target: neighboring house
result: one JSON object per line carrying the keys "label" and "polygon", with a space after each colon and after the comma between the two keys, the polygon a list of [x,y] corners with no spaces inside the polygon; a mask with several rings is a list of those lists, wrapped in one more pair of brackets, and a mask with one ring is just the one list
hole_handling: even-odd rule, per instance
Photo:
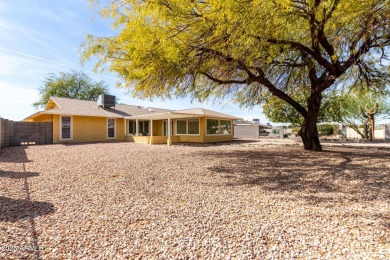
{"label": "neighboring house", "polygon": [[272,130],[272,126],[268,125],[260,124],[259,122],[255,122],[243,120],[235,120],[234,123],[234,137],[237,138],[253,138],[255,139],[263,136],[264,137],[269,135],[270,131],[271,128]]}
{"label": "neighboring house", "polygon": [[237,117],[205,109],[200,108],[181,110],[172,110],[153,108],[147,108],[129,105],[118,105],[108,107],[104,104],[99,106],[97,102],[55,97],[51,97],[48,102],[44,111],[38,112],[24,119],[24,121],[31,122],[53,122],[53,143],[74,142],[96,142],[117,140],[118,141],[127,141],[139,143],[156,144],[166,143],[169,145],[173,142],[195,142],[199,143],[210,142],[220,142],[233,140],[234,132],[233,120],[240,119]]}

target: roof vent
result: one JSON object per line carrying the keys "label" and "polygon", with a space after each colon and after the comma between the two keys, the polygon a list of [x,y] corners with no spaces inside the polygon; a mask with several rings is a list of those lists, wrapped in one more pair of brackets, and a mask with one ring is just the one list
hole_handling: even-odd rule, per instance
{"label": "roof vent", "polygon": [[116,103],[116,97],[112,95],[109,95],[103,94],[98,96],[97,105],[100,107],[108,108],[115,107]]}

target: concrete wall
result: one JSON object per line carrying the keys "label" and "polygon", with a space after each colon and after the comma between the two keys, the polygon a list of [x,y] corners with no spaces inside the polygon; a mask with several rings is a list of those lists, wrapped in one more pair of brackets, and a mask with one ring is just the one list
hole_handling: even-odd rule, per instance
{"label": "concrete wall", "polygon": [[259,138],[259,126],[257,125],[235,125],[234,128],[234,137],[237,138]]}
{"label": "concrete wall", "polygon": [[386,124],[385,127],[385,140],[390,140],[390,124]]}
{"label": "concrete wall", "polygon": [[35,144],[49,144],[53,143],[53,126],[52,122],[22,122],[12,121],[5,119],[0,119],[0,147],[4,147],[24,145]]}
{"label": "concrete wall", "polygon": [[[380,126],[377,126],[381,129],[375,129],[375,139],[378,140],[390,140],[390,138],[388,137],[386,137],[386,133],[385,131],[389,128],[384,128],[388,126],[389,125],[384,125]],[[346,128],[346,138],[349,139],[362,139],[362,138],[356,131],[351,128]],[[362,131],[363,133],[363,129],[359,129]]]}

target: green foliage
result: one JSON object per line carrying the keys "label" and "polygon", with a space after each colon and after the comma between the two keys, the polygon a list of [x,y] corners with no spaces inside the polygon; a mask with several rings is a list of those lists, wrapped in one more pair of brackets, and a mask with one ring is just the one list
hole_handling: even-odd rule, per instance
{"label": "green foliage", "polygon": [[[268,92],[263,93],[264,100],[266,100],[262,107],[263,112],[266,117],[271,121],[277,123],[289,123],[295,126],[300,126],[304,119],[302,115],[293,107],[287,103],[283,100],[276,97],[272,95]],[[305,102],[305,95],[298,91],[293,94],[290,94],[293,98],[303,106]]]}
{"label": "green foliage", "polygon": [[[292,126],[301,126],[303,122],[304,118],[297,110],[284,101],[278,98],[267,93],[268,94],[263,94],[266,101],[263,106],[263,112],[268,119],[273,122],[280,123],[291,123]],[[318,123],[325,122],[334,121],[338,122],[338,120],[333,120],[340,117],[340,109],[339,96],[334,92],[329,93],[324,93],[318,117]],[[307,108],[307,106],[305,103],[310,93],[305,93],[304,89],[301,89],[300,92],[295,92],[290,95],[304,107]]]}
{"label": "green foliage", "polygon": [[296,127],[292,128],[292,132],[291,130],[292,134],[298,134],[298,133],[300,129],[299,127]]}
{"label": "green foliage", "polygon": [[39,100],[32,105],[37,108],[39,107],[44,108],[46,105],[50,97],[53,96],[76,99],[85,100],[91,100],[96,101],[99,95],[104,94],[108,94],[108,88],[104,81],[95,82],[84,73],[80,72],[73,71],[69,73],[62,72],[58,75],[51,73],[46,79],[43,86],[39,88],[40,96]]}
{"label": "green foliage", "polygon": [[321,124],[319,125],[318,126],[318,131],[321,136],[330,136],[336,134],[337,134],[337,125],[327,124]]}
{"label": "green foliage", "polygon": [[362,115],[362,108],[376,108],[375,115],[376,121],[390,118],[390,97],[388,93],[363,92],[363,93],[356,91],[346,92],[339,95],[337,99],[336,104],[339,108],[340,113],[335,115],[333,119],[334,122],[338,122],[347,126],[353,129],[358,133],[364,138],[364,134],[360,129],[360,125],[367,123],[367,119],[366,116]]}
{"label": "green foliage", "polygon": [[[264,85],[268,92],[275,87],[288,94],[295,91],[296,86],[300,86],[310,93],[309,71],[314,65],[318,75],[329,75],[326,71],[348,61],[352,53],[358,53],[361,42],[371,35],[375,35],[377,44],[372,49],[386,48],[389,44],[387,38],[389,31],[389,3],[381,0],[338,0],[304,1],[280,0],[270,1],[256,0],[252,1],[220,0],[201,1],[185,0],[145,1],[129,0],[111,0],[108,6],[100,8],[100,15],[113,21],[113,25],[118,31],[118,35],[111,37],[98,37],[89,35],[82,48],[84,61],[93,56],[97,58],[96,68],[101,68],[108,63],[110,71],[116,71],[122,80],[119,84],[132,88],[134,95],[144,98],[159,96],[168,97],[189,95],[200,100],[213,96],[217,98],[229,97],[244,106],[258,105],[263,99]],[[363,79],[358,70],[348,71],[340,68],[341,73],[332,73],[332,77],[338,78],[344,74],[340,80]],[[376,70],[378,56],[365,55],[361,57],[361,63],[367,71]],[[321,42],[320,34],[325,34],[327,43],[332,46],[325,49],[326,42]],[[378,21],[373,30],[368,29],[373,20]],[[279,92],[271,91],[275,96],[282,97]],[[331,84],[335,81],[331,78],[325,79]],[[333,63],[325,62],[332,59]]]}

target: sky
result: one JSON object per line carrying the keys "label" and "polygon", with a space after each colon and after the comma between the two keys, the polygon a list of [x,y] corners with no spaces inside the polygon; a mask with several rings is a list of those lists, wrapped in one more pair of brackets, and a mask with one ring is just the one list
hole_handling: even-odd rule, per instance
{"label": "sky", "polygon": [[94,61],[88,62],[82,66],[80,62],[80,46],[86,39],[87,34],[98,36],[112,36],[117,33],[112,29],[109,20],[102,20],[95,10],[89,8],[88,0],[24,0],[10,1],[0,0],[0,117],[12,120],[21,120],[38,111],[31,104],[38,100],[39,96],[38,88],[43,85],[43,81],[47,78],[49,73],[68,72],[72,70],[83,71],[90,77],[97,81],[104,80],[109,86],[110,93],[116,96],[122,103],[134,105],[172,109],[182,109],[200,107],[234,115],[249,120],[257,118],[264,124],[268,122],[259,107],[252,109],[242,108],[226,100],[221,103],[209,102],[203,103],[193,102],[188,98],[166,100],[156,99],[152,101],[133,98],[126,90],[114,87],[118,78],[114,73],[106,72],[99,74],[93,72]]}

